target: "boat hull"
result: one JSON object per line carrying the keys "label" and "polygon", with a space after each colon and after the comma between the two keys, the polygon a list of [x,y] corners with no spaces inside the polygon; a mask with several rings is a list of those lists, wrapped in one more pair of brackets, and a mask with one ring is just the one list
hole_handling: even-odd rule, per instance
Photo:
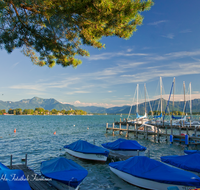
{"label": "boat hull", "polygon": [[145,156],[145,151],[130,150],[110,150],[112,153],[121,154],[121,155],[130,156]]}
{"label": "boat hull", "polygon": [[180,189],[178,190],[187,190],[197,188],[195,187],[183,186],[179,185],[171,184],[162,183],[154,181],[141,178],[137,177],[134,176],[127,173],[121,171],[114,168],[110,167],[110,170],[114,173],[119,177],[125,181],[133,185],[147,189],[158,190],[167,190],[168,187],[172,186],[176,186]]}
{"label": "boat hull", "polygon": [[67,153],[69,153],[71,155],[82,159],[95,161],[106,162],[107,158],[108,157],[100,154],[87,154],[79,152],[73,151],[69,149],[66,148]]}

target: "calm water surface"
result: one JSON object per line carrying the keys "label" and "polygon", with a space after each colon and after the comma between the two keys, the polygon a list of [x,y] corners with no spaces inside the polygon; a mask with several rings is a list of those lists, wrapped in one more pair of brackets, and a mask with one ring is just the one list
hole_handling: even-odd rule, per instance
{"label": "calm water surface", "polygon": [[[49,159],[61,156],[73,160],[88,170],[88,175],[81,185],[81,190],[86,190],[90,189],[97,190],[105,189],[110,190],[126,189],[127,190],[131,189],[136,190],[141,189],[128,184],[119,178],[110,171],[108,164],[99,164],[86,161],[82,161],[67,154],[63,146],[71,143],[79,139],[86,140],[92,144],[95,139],[95,144],[101,146],[102,143],[108,142],[116,140],[120,137],[124,138],[124,135],[120,136],[117,131],[114,137],[111,132],[106,133],[106,123],[113,123],[114,121],[119,121],[120,116],[116,115],[107,115],[103,116],[0,116],[0,162],[6,165],[9,165],[11,153],[13,156],[13,164],[20,164],[22,163],[21,159],[24,158],[26,153],[28,154],[28,166],[37,173],[40,173],[40,165],[41,161],[49,160]],[[154,142],[153,138],[146,140],[141,136],[136,139],[134,137],[131,133],[129,139],[133,139],[138,141],[142,145],[147,147],[150,151],[150,157],[159,161],[160,156],[173,155],[183,155],[183,151],[186,147],[177,144],[171,145],[163,138],[160,143]],[[16,129],[16,133],[14,133],[14,129]],[[56,131],[56,135],[52,134]]]}

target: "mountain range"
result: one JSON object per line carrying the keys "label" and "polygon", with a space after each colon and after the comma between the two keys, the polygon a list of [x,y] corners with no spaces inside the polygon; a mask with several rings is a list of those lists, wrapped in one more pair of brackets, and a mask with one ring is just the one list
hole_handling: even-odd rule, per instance
{"label": "mountain range", "polygon": [[[27,109],[34,109],[40,107],[44,108],[46,110],[50,110],[54,109],[59,110],[71,110],[69,109],[78,110],[83,110],[89,113],[98,113],[119,114],[128,114],[130,110],[130,106],[129,105],[125,105],[121,107],[114,107],[108,108],[91,106],[83,107],[76,107],[72,105],[68,104],[63,104],[52,98],[50,99],[44,99],[36,97],[35,97],[31,99],[25,99],[18,101],[14,102],[10,101],[1,101],[0,99],[0,109],[5,109],[7,112],[10,108],[12,109],[21,108],[22,110]],[[156,99],[158,100],[154,100],[147,102],[146,103],[146,109],[147,113],[152,110],[160,110],[160,99]],[[192,101],[192,111],[193,113],[198,112],[200,112],[200,99],[195,99],[193,100]],[[173,110],[175,111],[179,111],[183,112],[184,106],[184,102],[182,101],[175,101]],[[142,103],[138,105],[139,114],[144,114],[145,110],[145,103]],[[186,112],[190,112],[190,105],[188,100],[186,103],[185,110]],[[161,110],[165,111],[167,104],[167,100],[163,99],[162,101],[163,105],[163,109]],[[136,105],[134,105],[131,110],[131,114],[135,114],[136,112]],[[171,100],[169,103],[169,110],[172,111],[173,103]]]}

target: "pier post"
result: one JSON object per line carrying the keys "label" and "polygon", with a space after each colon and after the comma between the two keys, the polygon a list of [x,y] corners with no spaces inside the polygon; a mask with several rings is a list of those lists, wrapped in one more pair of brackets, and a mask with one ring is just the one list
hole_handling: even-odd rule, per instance
{"label": "pier post", "polygon": [[134,134],[136,137],[136,131],[137,129],[136,124],[135,122],[134,128],[135,132]]}
{"label": "pier post", "polygon": [[148,150],[147,155],[147,157],[151,158],[150,157],[150,150]]}
{"label": "pier post", "polygon": [[172,118],[170,121],[171,131],[171,135],[173,135],[173,131],[172,124]]}
{"label": "pier post", "polygon": [[148,139],[148,126],[146,126],[146,139]]}
{"label": "pier post", "polygon": [[188,131],[188,126],[186,124],[186,134],[188,135],[189,134]]}
{"label": "pier post", "polygon": [[12,169],[12,154],[10,157],[10,169]]}
{"label": "pier post", "polygon": [[121,135],[121,123],[120,121],[119,126],[120,130],[119,131],[119,135]]}
{"label": "pier post", "polygon": [[106,123],[106,132],[107,134],[108,127],[108,123]]}
{"label": "pier post", "polygon": [[190,129],[191,127],[191,119],[190,121]]}
{"label": "pier post", "polygon": [[129,136],[129,124],[127,122],[126,126],[127,132],[126,131],[126,136],[124,137],[128,138]]}
{"label": "pier post", "polygon": [[196,138],[197,129],[197,126],[195,126],[195,129],[194,132]]}
{"label": "pier post", "polygon": [[167,132],[167,126],[165,126],[166,139],[166,141],[168,141]]}
{"label": "pier post", "polygon": [[115,124],[113,122],[113,133],[112,133],[114,137],[114,128]]}
{"label": "pier post", "polygon": [[154,142],[156,139],[156,126],[154,124]]}
{"label": "pier post", "polygon": [[25,154],[25,167],[27,167],[27,154]]}
{"label": "pier post", "polygon": [[138,138],[138,127],[135,123],[136,129],[136,138]]}
{"label": "pier post", "polygon": [[160,142],[160,136],[159,131],[159,127],[157,127],[157,132],[158,138],[158,142]]}

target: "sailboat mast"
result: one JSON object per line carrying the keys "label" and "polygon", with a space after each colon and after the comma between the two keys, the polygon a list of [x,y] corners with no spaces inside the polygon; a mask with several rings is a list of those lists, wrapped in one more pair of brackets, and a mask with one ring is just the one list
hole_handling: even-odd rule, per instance
{"label": "sailboat mast", "polygon": [[139,89],[139,84],[137,84],[137,102],[136,113],[138,113],[138,101]]}
{"label": "sailboat mast", "polygon": [[174,80],[173,91],[173,102],[172,113],[173,115],[174,107],[174,99],[175,87],[175,78],[174,76]]}
{"label": "sailboat mast", "polygon": [[146,113],[146,84],[144,84],[144,88],[145,96],[145,115]]}
{"label": "sailboat mast", "polygon": [[161,98],[160,96],[161,100],[161,115],[162,113],[162,77],[160,77],[160,92]]}
{"label": "sailboat mast", "polygon": [[[183,81],[183,85],[184,95],[184,108],[185,108],[185,81]],[[184,109],[184,113],[185,113],[185,109]]]}
{"label": "sailboat mast", "polygon": [[190,91],[190,117],[192,117],[192,108],[191,95],[191,81],[189,85]]}

